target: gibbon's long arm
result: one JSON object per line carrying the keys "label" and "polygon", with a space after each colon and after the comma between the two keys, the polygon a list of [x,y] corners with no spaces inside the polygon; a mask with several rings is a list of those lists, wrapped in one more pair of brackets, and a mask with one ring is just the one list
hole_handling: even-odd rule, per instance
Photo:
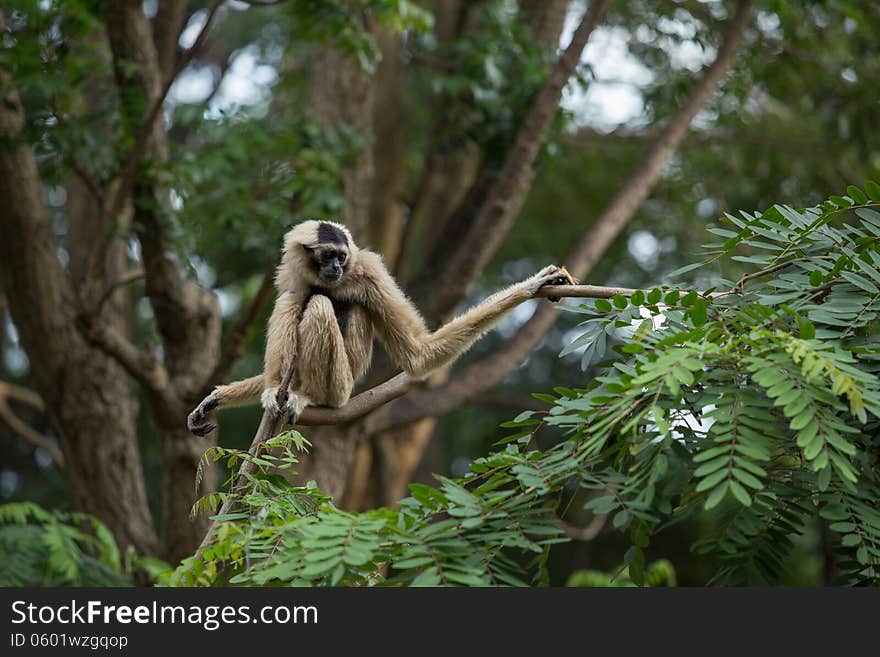
{"label": "gibbon's long arm", "polygon": [[423,319],[412,303],[401,290],[378,256],[364,252],[362,256],[362,264],[367,282],[368,308],[373,318],[376,331],[395,363],[413,378],[424,378],[433,371],[450,363],[465,351],[512,308],[531,297],[540,287],[560,279],[557,266],[550,266],[528,279],[495,293],[473,308],[433,332],[428,330]]}

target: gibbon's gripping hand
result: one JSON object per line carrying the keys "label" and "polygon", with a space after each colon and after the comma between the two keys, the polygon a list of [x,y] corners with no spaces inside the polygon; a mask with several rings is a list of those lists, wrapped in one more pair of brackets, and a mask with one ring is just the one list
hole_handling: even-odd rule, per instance
{"label": "gibbon's gripping hand", "polygon": [[[539,289],[547,285],[572,285],[577,283],[563,266],[550,265],[537,273],[532,278],[535,284],[532,294],[536,293]],[[554,302],[560,301],[560,297],[547,297],[549,301]]]}
{"label": "gibbon's gripping hand", "polygon": [[269,411],[276,415],[284,411],[288,416],[288,423],[294,424],[310,401],[303,396],[289,391],[283,410],[278,407],[277,403],[278,387],[264,389],[261,398],[261,404],[264,409]]}
{"label": "gibbon's gripping hand", "polygon": [[215,429],[217,424],[207,421],[207,416],[219,405],[219,400],[212,394],[205,398],[189,415],[187,421],[189,431],[197,436],[203,437]]}

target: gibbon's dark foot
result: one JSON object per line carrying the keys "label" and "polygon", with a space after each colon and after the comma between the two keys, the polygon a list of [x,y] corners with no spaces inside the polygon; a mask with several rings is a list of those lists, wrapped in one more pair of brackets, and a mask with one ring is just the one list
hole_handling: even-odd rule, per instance
{"label": "gibbon's dark foot", "polygon": [[[577,285],[577,280],[573,278],[564,266],[557,267],[557,275],[545,284],[543,285]],[[556,303],[560,301],[561,297],[547,297],[550,302]]]}
{"label": "gibbon's dark foot", "polygon": [[187,423],[189,431],[197,436],[202,437],[208,434],[218,426],[214,423],[207,421],[207,415],[216,408],[219,402],[215,397],[207,397],[188,417]]}

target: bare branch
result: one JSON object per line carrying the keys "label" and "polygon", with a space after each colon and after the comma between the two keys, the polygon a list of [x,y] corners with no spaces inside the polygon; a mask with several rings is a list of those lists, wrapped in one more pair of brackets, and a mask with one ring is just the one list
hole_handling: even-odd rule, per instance
{"label": "bare branch", "polygon": [[35,429],[32,428],[18,416],[14,412],[5,399],[0,399],[0,418],[16,433],[34,446],[45,450],[59,468],[64,468],[64,455],[55,443]]}
{"label": "bare branch", "polygon": [[45,411],[45,405],[40,395],[33,390],[4,381],[0,381],[0,418],[17,434],[32,444],[45,450],[51,457],[58,467],[64,467],[64,457],[59,447],[51,440],[31,427],[19,418],[9,404],[9,400],[14,400],[29,406],[41,412]]}
{"label": "bare branch", "polygon": [[109,285],[100,298],[96,305],[92,313],[96,318],[99,314],[104,304],[110,299],[117,289],[126,285],[145,276],[145,272],[143,268],[136,268],[126,272],[118,279]]}
{"label": "bare branch", "polygon": [[213,371],[206,382],[208,387],[228,380],[231,371],[236,361],[241,357],[247,335],[266,299],[272,291],[275,271],[279,261],[275,260],[266,271],[259,288],[247,307],[239,317]]}
{"label": "bare branch", "polygon": [[414,385],[415,381],[405,373],[401,373],[381,384],[363,392],[350,399],[348,403],[339,408],[310,407],[305,410],[300,417],[297,424],[308,426],[312,425],[348,424],[364,416],[385,404],[405,394]]}
{"label": "bare branch", "polygon": [[6,400],[0,396],[0,418],[17,434],[22,438],[33,445],[46,451],[59,468],[64,467],[65,462],[64,455],[57,445],[48,438],[28,425],[17,416]]}
{"label": "bare branch", "polygon": [[171,76],[178,49],[180,34],[184,25],[185,13],[187,6],[187,0],[159,0],[157,12],[153,21],[153,38],[155,45],[159,67],[164,81]]}
{"label": "bare branch", "polygon": [[37,392],[28,388],[0,380],[0,400],[5,399],[11,399],[32,407],[41,412],[45,410],[45,405],[43,400]]}

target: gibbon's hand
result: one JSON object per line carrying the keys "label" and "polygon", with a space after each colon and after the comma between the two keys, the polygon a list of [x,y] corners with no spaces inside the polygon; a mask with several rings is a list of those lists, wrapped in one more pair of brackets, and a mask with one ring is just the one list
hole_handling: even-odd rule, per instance
{"label": "gibbon's hand", "polygon": [[219,405],[219,401],[212,393],[202,401],[189,415],[187,421],[189,431],[197,436],[203,437],[215,429],[217,425],[207,421],[207,416]]}
{"label": "gibbon's hand", "polygon": [[[534,287],[531,293],[534,294],[541,288],[547,285],[560,285],[573,284],[574,282],[572,278],[565,268],[554,265],[546,267],[533,276],[530,280],[534,282]],[[547,297],[550,302],[558,302],[560,297]]]}
{"label": "gibbon's hand", "polygon": [[309,402],[304,396],[289,391],[283,410],[278,408],[277,401],[278,387],[266,388],[261,395],[261,404],[264,409],[269,411],[276,415],[285,412],[288,416],[288,423],[294,424]]}

